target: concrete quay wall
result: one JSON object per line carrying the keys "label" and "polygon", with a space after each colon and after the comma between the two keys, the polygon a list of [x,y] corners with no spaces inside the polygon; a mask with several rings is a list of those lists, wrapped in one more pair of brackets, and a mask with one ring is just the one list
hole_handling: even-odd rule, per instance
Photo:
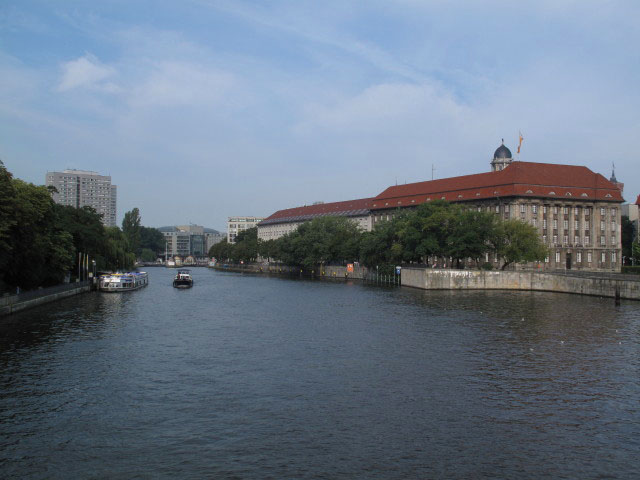
{"label": "concrete quay wall", "polygon": [[545,291],[599,296],[626,299],[640,300],[640,279],[621,278],[614,275],[594,275],[586,276],[520,271],[486,271],[408,268],[404,267],[402,271],[402,285],[421,289],[475,290],[483,289]]}
{"label": "concrete quay wall", "polygon": [[16,295],[0,297],[0,316],[8,315],[23,310],[52,302],[71,296],[90,291],[90,285],[86,284],[54,293],[44,293],[41,295],[26,299],[21,299],[20,295]]}

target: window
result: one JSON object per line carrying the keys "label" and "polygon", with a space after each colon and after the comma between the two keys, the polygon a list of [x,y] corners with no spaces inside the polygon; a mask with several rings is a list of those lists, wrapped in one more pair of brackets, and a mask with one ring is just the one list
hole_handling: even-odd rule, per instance
{"label": "window", "polygon": [[495,208],[495,213],[499,213],[500,209],[499,205],[496,205]]}
{"label": "window", "polygon": [[537,205],[532,205],[532,212],[533,214],[537,214]]}
{"label": "window", "polygon": [[589,230],[590,228],[590,224],[589,220],[585,220],[585,230]]}
{"label": "window", "polygon": [[545,206],[547,205],[543,206],[543,214],[546,214],[547,212],[547,206]]}
{"label": "window", "polygon": [[566,244],[568,244],[568,236],[566,235],[564,235],[563,239],[563,243]]}
{"label": "window", "polygon": [[568,228],[568,220],[564,220],[563,222],[563,226],[564,230],[567,230]]}
{"label": "window", "polygon": [[563,213],[565,214],[569,214],[569,207],[565,206],[563,209]]}
{"label": "window", "polygon": [[557,235],[553,235],[553,243],[556,244],[557,244],[557,237],[558,239]]}
{"label": "window", "polygon": [[612,235],[610,239],[611,243],[612,246],[616,246],[616,236],[614,235]]}
{"label": "window", "polygon": [[603,218],[606,214],[606,210],[605,208],[601,208],[600,210],[600,214]]}
{"label": "window", "polygon": [[616,224],[615,220],[612,220],[611,223],[611,230],[612,232],[616,231]]}
{"label": "window", "polygon": [[546,245],[547,241],[547,235],[545,235],[547,234],[543,235],[543,243],[545,243]]}
{"label": "window", "polygon": [[549,263],[549,256],[546,256],[544,261],[546,262],[544,263]]}
{"label": "window", "polygon": [[576,220],[574,222],[574,228],[575,230],[579,230],[579,222],[580,221]]}
{"label": "window", "polygon": [[605,252],[601,252],[601,262],[604,263],[606,262],[606,254]]}
{"label": "window", "polygon": [[580,237],[576,235],[574,238],[574,242],[576,245],[580,243]]}
{"label": "window", "polygon": [[605,230],[605,221],[603,220],[601,220],[600,225],[600,230],[603,231]]}
{"label": "window", "polygon": [[547,220],[545,219],[543,219],[543,229],[546,229],[547,227]]}
{"label": "window", "polygon": [[612,252],[611,255],[611,263],[614,264],[615,264],[617,260],[616,259],[616,252]]}
{"label": "window", "polygon": [[611,211],[611,215],[614,217],[618,216],[617,215],[617,210],[616,208],[612,208]]}
{"label": "window", "polygon": [[535,227],[537,227],[537,219],[535,218],[534,217],[531,221],[532,225]]}
{"label": "window", "polygon": [[577,216],[579,215],[579,207],[575,207],[574,210],[574,215]]}
{"label": "window", "polygon": [[556,229],[558,228],[558,223],[557,219],[554,219],[553,222],[553,228]]}
{"label": "window", "polygon": [[558,214],[558,207],[556,206],[553,207],[553,212],[554,214]]}
{"label": "window", "polygon": [[555,257],[556,257],[555,259],[556,263],[560,263],[561,255],[560,257],[560,252],[556,252]]}
{"label": "window", "polygon": [[582,261],[582,256],[581,252],[577,252],[577,254],[576,259],[577,263],[581,263]]}
{"label": "window", "polygon": [[520,207],[520,213],[524,214],[525,212],[526,214],[526,206],[525,204],[521,204]]}
{"label": "window", "polygon": [[585,244],[588,245],[590,244],[590,236],[585,236]]}
{"label": "window", "polygon": [[504,207],[505,214],[506,213],[510,212],[509,211],[509,206],[507,203]]}
{"label": "window", "polygon": [[590,263],[592,262],[592,252],[588,252],[587,255],[587,262]]}
{"label": "window", "polygon": [[605,244],[605,237],[603,234],[600,238],[600,242],[601,246],[604,246]]}

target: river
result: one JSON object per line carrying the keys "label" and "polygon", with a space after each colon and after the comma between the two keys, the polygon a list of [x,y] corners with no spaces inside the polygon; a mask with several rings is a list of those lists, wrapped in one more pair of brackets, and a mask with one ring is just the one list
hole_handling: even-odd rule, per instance
{"label": "river", "polygon": [[637,478],[640,466],[640,303],[606,299],[540,292],[424,291],[339,282],[292,279],[194,269],[195,286],[188,291],[171,288],[172,270],[151,267],[149,287],[124,294],[85,294],[0,319],[0,477],[5,479],[136,478],[340,479],[475,478]]}

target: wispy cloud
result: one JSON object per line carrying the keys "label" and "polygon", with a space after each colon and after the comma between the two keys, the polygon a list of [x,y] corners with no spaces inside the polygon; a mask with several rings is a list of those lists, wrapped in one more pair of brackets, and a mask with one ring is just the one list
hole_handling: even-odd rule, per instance
{"label": "wispy cloud", "polygon": [[62,77],[57,87],[58,91],[63,92],[75,89],[82,88],[108,93],[117,93],[120,89],[115,83],[108,81],[109,78],[116,76],[116,70],[111,66],[102,64],[95,56],[87,53],[83,56],[74,60],[62,63]]}

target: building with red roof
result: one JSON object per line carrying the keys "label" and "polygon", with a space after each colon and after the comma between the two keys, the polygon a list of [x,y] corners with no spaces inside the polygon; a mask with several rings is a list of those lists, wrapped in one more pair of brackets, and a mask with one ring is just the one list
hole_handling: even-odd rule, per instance
{"label": "building with red roof", "polygon": [[[503,143],[494,153],[490,172],[391,186],[373,198],[306,206],[278,211],[259,224],[259,237],[265,239],[277,238],[296,229],[300,223],[322,215],[338,215],[353,218],[364,230],[371,230],[379,222],[389,220],[400,211],[437,200],[461,203],[469,208],[494,212],[504,219],[517,219],[534,225],[551,254],[535,268],[555,270],[563,269],[618,271],[621,265],[621,205],[623,201],[621,187],[612,174],[612,181],[584,166],[514,161],[510,151]],[[487,256],[486,261],[498,265],[498,259]]]}
{"label": "building with red roof", "polygon": [[286,209],[278,211],[263,220],[258,226],[258,238],[264,240],[269,240],[278,238],[295,230],[300,224],[318,217],[327,216],[337,216],[348,217],[366,231],[372,230],[371,219],[371,198],[360,199],[329,203],[319,202],[312,205]]}

